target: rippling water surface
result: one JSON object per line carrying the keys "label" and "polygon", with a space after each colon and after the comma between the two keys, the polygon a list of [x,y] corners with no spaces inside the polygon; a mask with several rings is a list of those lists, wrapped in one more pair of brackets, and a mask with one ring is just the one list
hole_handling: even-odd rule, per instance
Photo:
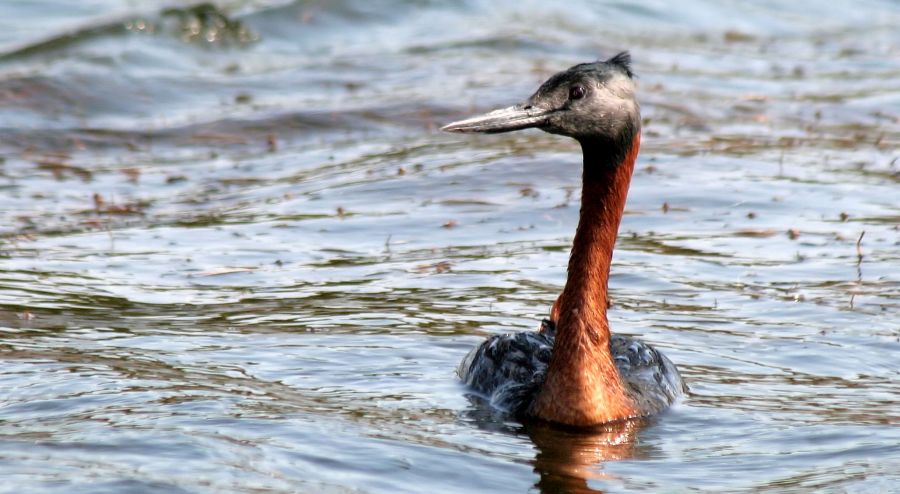
{"label": "rippling water surface", "polygon": [[[3,492],[589,492],[593,491],[900,492],[900,82],[900,7],[893,1],[770,2],[566,2],[297,1],[233,0],[188,8],[148,0],[14,1],[0,3],[0,472]],[[554,71],[628,48],[634,56],[645,123],[642,150],[623,222],[611,280],[613,329],[656,344],[680,367],[692,391],[681,404],[656,419],[579,433],[506,421],[471,403],[453,373],[460,358],[486,335],[534,328],[561,289],[578,210],[581,159],[575,143],[536,131],[477,137],[441,134],[437,127],[461,116],[518,102]]]}

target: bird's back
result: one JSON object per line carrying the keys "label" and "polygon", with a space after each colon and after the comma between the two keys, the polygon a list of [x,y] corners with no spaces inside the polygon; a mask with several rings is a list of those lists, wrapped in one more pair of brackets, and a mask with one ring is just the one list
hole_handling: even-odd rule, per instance
{"label": "bird's back", "polygon": [[[551,321],[543,320],[541,332],[528,331],[492,336],[470,352],[463,360],[458,369],[459,377],[477,392],[489,399],[492,406],[517,416],[524,416],[543,385],[552,354],[555,337],[555,327]],[[662,411],[686,390],[679,373],[671,361],[651,346],[637,339],[619,335],[611,335],[610,349],[629,397],[633,400],[641,415],[650,415]]]}

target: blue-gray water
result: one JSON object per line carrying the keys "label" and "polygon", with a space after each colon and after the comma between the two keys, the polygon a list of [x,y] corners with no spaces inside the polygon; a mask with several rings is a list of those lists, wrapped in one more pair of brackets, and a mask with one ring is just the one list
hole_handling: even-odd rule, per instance
{"label": "blue-gray water", "polygon": [[[148,0],[10,1],[0,6],[0,492],[232,492],[900,492],[900,28],[900,5],[893,1],[685,2],[296,1],[232,0],[190,10]],[[486,335],[535,328],[561,289],[578,207],[580,155],[575,143],[536,131],[477,137],[441,134],[438,126],[467,114],[519,102],[556,70],[623,50],[633,52],[645,122],[642,149],[620,234],[611,281],[613,330],[652,342],[678,364],[692,391],[681,404],[655,419],[586,434],[520,425],[473,406],[453,374],[459,359]]]}

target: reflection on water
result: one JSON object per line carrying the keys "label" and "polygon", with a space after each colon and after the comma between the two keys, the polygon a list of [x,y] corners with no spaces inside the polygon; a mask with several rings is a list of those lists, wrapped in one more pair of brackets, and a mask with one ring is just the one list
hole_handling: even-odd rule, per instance
{"label": "reflection on water", "polygon": [[537,448],[534,464],[534,469],[541,479],[534,485],[543,493],[571,492],[576,493],[596,493],[604,490],[591,487],[588,481],[611,478],[603,470],[604,463],[617,460],[640,459],[646,452],[637,442],[639,432],[647,423],[642,420],[630,420],[599,426],[590,430],[567,430],[547,424],[537,423],[528,424],[525,429]]}
{"label": "reflection on water", "polygon": [[[900,287],[897,185],[900,180],[900,7],[890,0],[740,4],[693,0],[672,7],[650,2],[486,2],[237,0],[197,6],[111,0],[0,2],[0,356],[0,476],[14,492],[421,492],[636,491],[769,492],[891,492],[900,472],[900,381],[898,375]],[[611,273],[612,331],[637,336],[663,350],[691,384],[691,396],[651,423],[624,423],[587,433],[519,423],[472,405],[453,373],[463,355],[488,334],[534,329],[561,289],[578,211],[580,155],[575,143],[537,132],[463,139],[436,131],[443,123],[525,98],[549,73],[623,49],[633,51],[645,131]]]}
{"label": "reflection on water", "polygon": [[467,423],[482,430],[495,434],[527,438],[533,446],[533,456],[527,459],[537,477],[534,487],[543,493],[571,492],[576,493],[604,492],[598,485],[599,481],[616,480],[616,476],[605,472],[604,465],[608,462],[624,460],[640,460],[656,453],[651,445],[642,444],[639,439],[642,430],[653,425],[657,418],[641,418],[584,428],[574,428],[533,420],[520,424],[491,406],[489,402],[477,395],[469,394],[470,406],[462,414]]}

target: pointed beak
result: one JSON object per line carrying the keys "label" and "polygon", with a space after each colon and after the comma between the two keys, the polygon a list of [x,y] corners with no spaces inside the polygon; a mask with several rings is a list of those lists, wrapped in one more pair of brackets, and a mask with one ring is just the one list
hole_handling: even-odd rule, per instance
{"label": "pointed beak", "polygon": [[470,133],[500,133],[541,126],[545,123],[547,117],[553,111],[531,106],[518,105],[492,111],[488,113],[445,125],[441,130],[449,132]]}

